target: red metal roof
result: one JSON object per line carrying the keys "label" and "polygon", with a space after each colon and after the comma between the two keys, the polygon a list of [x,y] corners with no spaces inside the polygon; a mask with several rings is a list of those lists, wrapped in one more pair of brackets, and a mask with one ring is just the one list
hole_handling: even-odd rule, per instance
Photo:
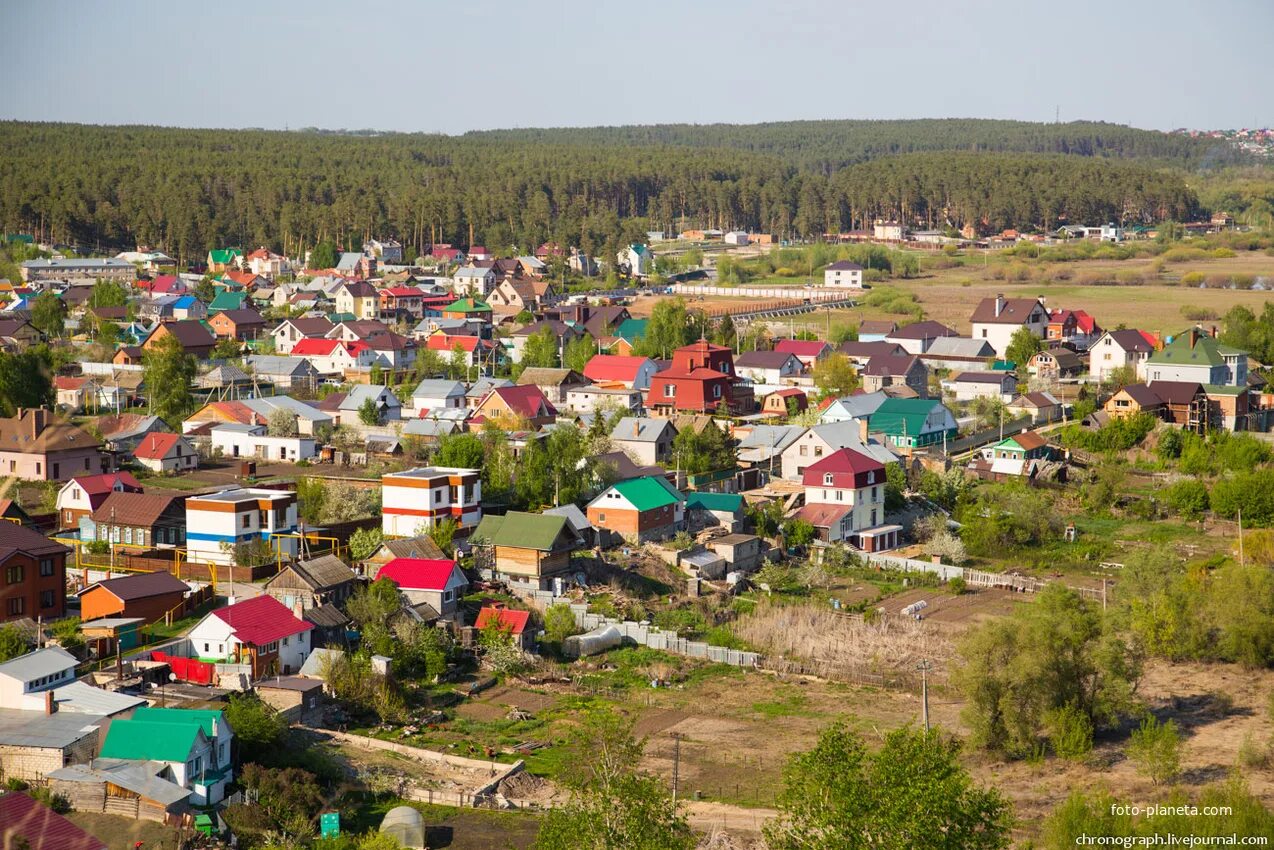
{"label": "red metal roof", "polygon": [[32,850],[106,850],[107,844],[86,832],[66,818],[21,792],[10,792],[0,796],[0,837],[8,843],[13,837],[21,837]]}
{"label": "red metal roof", "polygon": [[213,611],[212,615],[225,622],[240,641],[260,647],[283,638],[311,630],[313,625],[294,616],[289,609],[275,598],[267,595],[262,595]]}
{"label": "red metal roof", "polygon": [[[884,465],[873,458],[847,448],[843,448],[836,451],[806,468],[802,480],[804,485],[808,487],[829,486],[839,488],[855,488],[885,483]],[[833,476],[831,484],[827,484],[825,477],[829,472]],[[874,478],[868,480],[870,473],[875,473]]]}
{"label": "red metal roof", "polygon": [[352,357],[357,357],[359,353],[367,347],[366,343],[358,341],[347,342],[337,339],[323,339],[307,337],[297,341],[293,347],[292,356],[330,356],[334,354],[338,346],[344,347]]}
{"label": "red metal roof", "polygon": [[643,364],[648,363],[648,358],[637,356],[627,356],[599,354],[592,357],[586,365],[584,371],[584,376],[594,381],[634,381]]}
{"label": "red metal roof", "polygon": [[515,610],[488,606],[481,608],[475,621],[475,627],[480,630],[484,629],[494,621],[498,623],[499,629],[515,636],[523,634],[529,624],[530,612],[523,610]]}
{"label": "red metal roof", "polygon": [[798,357],[819,357],[827,347],[827,343],[819,341],[784,339],[776,342],[774,346],[774,351],[792,354]]}
{"label": "red metal roof", "polygon": [[519,385],[510,387],[500,387],[493,389],[492,393],[502,399],[512,412],[532,420],[541,415],[542,410],[549,415],[555,415],[557,411],[537,385]]}
{"label": "red metal roof", "polygon": [[137,492],[143,492],[142,486],[129,472],[120,472],[78,477],[73,479],[88,496],[108,494],[113,490],[116,482],[120,482],[126,491]]}
{"label": "red metal roof", "polygon": [[152,433],[145,437],[133,452],[135,458],[143,459],[162,460],[169,453],[181,437],[175,433]]}
{"label": "red metal roof", "polygon": [[455,560],[437,559],[395,558],[383,565],[377,574],[376,579],[389,578],[401,588],[412,590],[424,590],[443,591],[457,567]]}

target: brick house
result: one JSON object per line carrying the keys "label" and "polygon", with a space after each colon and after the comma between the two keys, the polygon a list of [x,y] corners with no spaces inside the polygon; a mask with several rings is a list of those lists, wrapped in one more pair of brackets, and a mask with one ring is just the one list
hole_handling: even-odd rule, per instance
{"label": "brick house", "polygon": [[4,523],[5,527],[0,535],[0,622],[25,618],[34,619],[40,616],[46,620],[62,617],[65,613],[66,559],[72,549],[29,529],[12,523]]}
{"label": "brick house", "polygon": [[254,309],[231,309],[220,311],[207,322],[218,338],[246,341],[253,340],[266,335],[269,323]]}
{"label": "brick house", "polygon": [[85,431],[70,423],[56,418],[45,408],[19,409],[14,417],[0,419],[0,475],[31,481],[64,481],[76,475],[101,473],[107,469],[107,460],[100,450],[101,444]]}
{"label": "brick house", "polygon": [[[732,351],[726,347],[714,345],[702,339],[697,342],[673,351],[672,366],[652,376],[647,404],[650,409],[660,412],[712,412],[722,408],[729,409],[744,407],[744,392],[736,393],[736,377]],[[749,396],[747,406],[752,403]]]}
{"label": "brick house", "polygon": [[601,492],[587,507],[587,519],[596,527],[610,530],[633,542],[642,542],[670,537],[685,525],[686,498],[663,478],[658,476],[646,476],[616,483]]}
{"label": "brick house", "polygon": [[147,573],[139,573],[97,582],[77,593],[81,603],[81,619],[85,622],[108,617],[141,618],[147,625],[162,620],[167,613],[179,607],[191,588],[168,572],[158,571]]}

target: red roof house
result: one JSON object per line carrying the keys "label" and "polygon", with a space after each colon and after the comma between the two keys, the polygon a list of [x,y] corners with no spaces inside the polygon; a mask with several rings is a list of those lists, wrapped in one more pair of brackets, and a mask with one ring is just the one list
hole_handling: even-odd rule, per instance
{"label": "red roof house", "polygon": [[114,492],[143,493],[143,486],[127,471],[71,478],[59,491],[56,502],[59,522],[63,528],[74,528],[82,516],[88,516],[103,504],[109,495]]}
{"label": "red roof house", "polygon": [[287,675],[300,669],[311,649],[309,635],[314,626],[272,596],[262,594],[213,611],[191,629],[188,637],[193,653],[201,659],[233,660],[251,664],[254,678],[277,672]]}
{"label": "red roof house", "polygon": [[[675,350],[671,367],[652,376],[647,401],[648,408],[663,412],[711,412],[721,409],[741,408],[745,406],[743,393],[737,393],[732,351],[726,347],[714,345],[702,339],[697,342]],[[751,399],[747,398],[746,406],[750,406]]]}
{"label": "red roof house", "polygon": [[[807,487],[847,489],[858,489],[878,485],[883,486],[885,482],[885,468],[882,463],[869,456],[843,447],[806,468],[801,482]],[[812,501],[807,492],[807,502]]]}
{"label": "red roof house", "polygon": [[532,384],[493,388],[478,405],[473,417],[496,422],[516,422],[527,419],[536,429],[556,421],[557,411],[539,387]]}
{"label": "red roof house", "polygon": [[456,609],[459,596],[470,583],[454,560],[441,559],[401,558],[389,560],[377,573],[376,580],[386,578],[394,582],[412,607],[426,619],[435,619],[453,614]]}
{"label": "red roof house", "polygon": [[198,465],[198,456],[193,446],[182,435],[174,433],[152,433],[145,436],[133,451],[133,456],[139,463],[157,473],[167,473],[195,469]]}
{"label": "red roof house", "polygon": [[651,378],[658,371],[654,361],[647,357],[598,354],[592,357],[586,365],[583,373],[585,377],[597,384],[619,384],[631,389],[645,390],[649,387]]}
{"label": "red roof house", "polygon": [[783,339],[775,342],[773,351],[794,355],[806,366],[811,367],[817,361],[831,352],[831,347],[827,342],[812,340]]}
{"label": "red roof house", "polygon": [[[107,844],[86,832],[71,821],[23,793],[14,791],[0,795],[0,846],[5,848],[23,846],[36,850],[106,850]],[[26,845],[15,843],[21,838]]]}
{"label": "red roof house", "polygon": [[501,602],[482,606],[477,616],[474,625],[477,630],[482,631],[494,625],[500,631],[509,635],[524,648],[528,648],[531,636],[530,627],[530,612],[525,610],[516,610],[507,608]]}

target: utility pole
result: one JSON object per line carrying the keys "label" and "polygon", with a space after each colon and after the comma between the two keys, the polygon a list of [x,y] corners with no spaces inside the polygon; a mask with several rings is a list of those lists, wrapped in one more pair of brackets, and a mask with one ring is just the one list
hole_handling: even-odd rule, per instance
{"label": "utility pole", "polygon": [[1238,519],[1239,547],[1240,563],[1241,567],[1245,566],[1243,531],[1241,507],[1239,508],[1237,517]]}
{"label": "utility pole", "polygon": [[932,664],[930,660],[926,658],[921,660],[917,665],[917,669],[922,673],[922,714],[924,729],[927,734],[930,730],[929,709],[927,685],[927,674],[932,668]]}
{"label": "utility pole", "polygon": [[673,732],[674,746],[674,759],[672,785],[672,801],[675,805],[677,799],[679,780],[679,767],[681,734]]}

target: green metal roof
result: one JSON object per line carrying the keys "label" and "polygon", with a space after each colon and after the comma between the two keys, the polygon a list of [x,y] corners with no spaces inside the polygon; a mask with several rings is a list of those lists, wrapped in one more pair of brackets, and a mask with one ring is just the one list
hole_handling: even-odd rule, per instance
{"label": "green metal roof", "polygon": [[1224,354],[1237,355],[1241,353],[1237,350],[1220,344],[1216,339],[1196,331],[1188,331],[1177,335],[1160,351],[1153,354],[1147,362],[1184,366],[1225,366]]}
{"label": "green metal roof", "polygon": [[223,289],[217,293],[207,308],[211,311],[216,312],[235,309],[242,309],[247,296],[242,292],[234,292]]}
{"label": "green metal roof", "polygon": [[495,545],[534,549],[541,551],[552,551],[567,523],[565,517],[559,516],[512,511],[503,516],[485,515],[473,533],[472,540],[486,540]]}
{"label": "green metal roof", "polygon": [[214,721],[218,724],[225,724],[225,719],[222,711],[215,709],[192,709],[151,707],[138,707],[130,717],[135,720],[144,720],[148,722],[190,725],[198,725],[209,739],[215,738]]}
{"label": "green metal roof", "polygon": [[338,313],[331,313],[328,317],[329,321],[335,324],[342,322],[350,322],[356,320],[356,316],[351,312],[342,312]]}
{"label": "green metal roof", "polygon": [[462,312],[466,313],[475,312],[491,312],[492,309],[490,305],[475,298],[467,297],[459,299],[447,306],[443,308],[443,312]]}
{"label": "green metal roof", "polygon": [[117,719],[110,724],[100,755],[104,758],[115,758],[137,760],[151,760],[169,762],[186,762],[200,732],[199,725],[173,722],[156,722],[134,719]]}
{"label": "green metal roof", "polygon": [[210,257],[212,262],[218,264],[224,264],[232,262],[235,258],[242,257],[243,253],[241,249],[237,248],[227,248],[225,249],[215,249],[209,252]]}
{"label": "green metal roof", "polygon": [[1211,395],[1226,395],[1237,396],[1249,391],[1249,387],[1244,386],[1204,384],[1203,387],[1206,394]]}
{"label": "green metal roof", "polygon": [[649,319],[632,319],[630,318],[620,323],[616,329],[614,335],[631,343],[637,340],[645,337]]}
{"label": "green metal roof", "polygon": [[916,436],[924,432],[925,423],[934,406],[941,403],[931,399],[917,399],[887,398],[870,418],[870,430],[874,432],[882,432],[890,436]]}
{"label": "green metal roof", "polygon": [[681,502],[684,497],[663,478],[655,476],[647,476],[616,483],[612,486],[639,511],[646,511]]}
{"label": "green metal roof", "polygon": [[687,494],[687,508],[723,512],[737,512],[742,509],[743,497],[739,494],[734,494],[703,492],[698,491]]}

